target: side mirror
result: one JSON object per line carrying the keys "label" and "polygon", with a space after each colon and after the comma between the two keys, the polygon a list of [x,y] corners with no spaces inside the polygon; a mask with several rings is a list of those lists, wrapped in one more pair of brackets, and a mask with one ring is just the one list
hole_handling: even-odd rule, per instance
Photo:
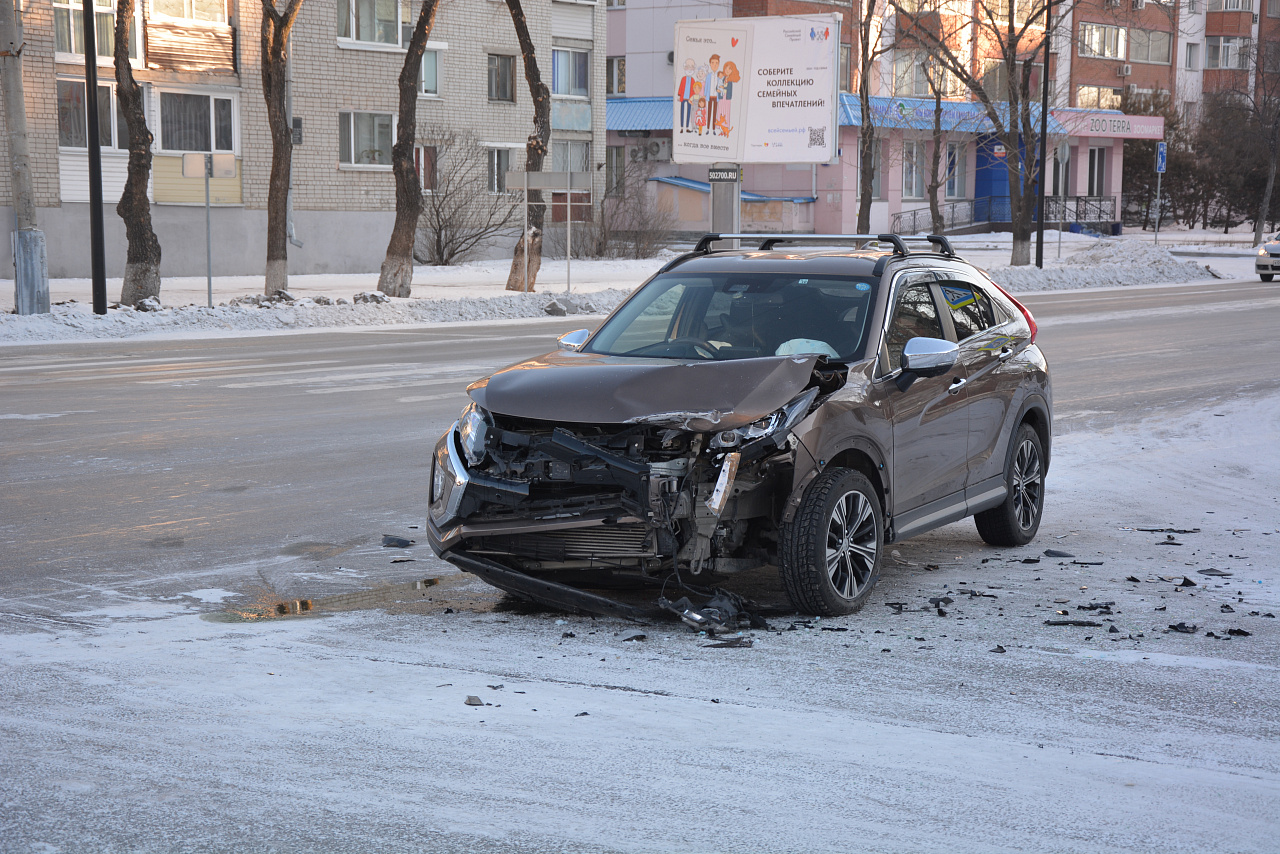
{"label": "side mirror", "polygon": [[557,342],[560,349],[572,351],[580,351],[590,337],[590,333],[588,329],[582,328],[564,334],[558,337]]}
{"label": "side mirror", "polygon": [[904,373],[911,373],[918,377],[935,377],[944,374],[954,366],[958,359],[959,349],[956,343],[934,338],[917,337],[909,340],[904,347],[901,359],[901,367]]}

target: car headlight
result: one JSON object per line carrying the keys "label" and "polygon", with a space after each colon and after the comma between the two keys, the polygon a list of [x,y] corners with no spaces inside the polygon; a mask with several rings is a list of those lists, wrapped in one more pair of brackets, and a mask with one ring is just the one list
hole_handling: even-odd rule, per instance
{"label": "car headlight", "polygon": [[1257,255],[1264,256],[1268,255],[1268,251],[1266,247],[1262,245],[1257,251]]}
{"label": "car headlight", "polygon": [[486,442],[489,430],[492,426],[491,418],[485,410],[473,403],[465,408],[458,422],[459,439],[464,454],[468,463],[473,466],[478,465],[486,456]]}
{"label": "car headlight", "polygon": [[713,436],[710,443],[711,447],[719,449],[736,447],[758,439],[773,437],[778,443],[807,414],[819,390],[815,388],[810,388],[800,394],[784,406],[764,418],[743,427],[720,432]]}

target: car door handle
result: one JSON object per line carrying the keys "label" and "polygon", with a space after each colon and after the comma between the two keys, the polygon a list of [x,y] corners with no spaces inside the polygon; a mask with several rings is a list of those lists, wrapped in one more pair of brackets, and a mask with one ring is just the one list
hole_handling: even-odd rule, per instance
{"label": "car door handle", "polygon": [[967,379],[958,377],[956,377],[948,388],[948,393],[953,395],[958,393],[967,383]]}
{"label": "car door handle", "polygon": [[1002,362],[1006,361],[1015,354],[1015,349],[1005,346],[1000,349],[997,359]]}

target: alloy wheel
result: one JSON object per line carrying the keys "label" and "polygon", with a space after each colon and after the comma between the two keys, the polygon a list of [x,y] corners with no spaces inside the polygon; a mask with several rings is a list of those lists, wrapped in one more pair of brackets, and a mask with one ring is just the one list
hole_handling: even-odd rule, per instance
{"label": "alloy wheel", "polygon": [[846,599],[854,599],[866,584],[875,566],[878,548],[875,518],[868,498],[859,491],[849,491],[834,504],[828,526],[826,552],[826,568],[833,588],[837,594]]}
{"label": "alloy wheel", "polygon": [[1018,448],[1012,472],[1014,509],[1019,526],[1025,530],[1031,528],[1039,511],[1043,495],[1043,477],[1038,450],[1030,439],[1024,439]]}

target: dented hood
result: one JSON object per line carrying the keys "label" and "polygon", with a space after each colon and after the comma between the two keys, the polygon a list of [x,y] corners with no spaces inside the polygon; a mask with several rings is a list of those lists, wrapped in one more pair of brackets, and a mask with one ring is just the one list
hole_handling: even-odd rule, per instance
{"label": "dented hood", "polygon": [[676,361],[557,351],[504,368],[468,387],[469,396],[481,407],[500,414],[541,420],[580,423],[652,423],[704,432],[731,429],[754,422],[786,404],[808,385],[817,356],[778,356],[727,361]]}

